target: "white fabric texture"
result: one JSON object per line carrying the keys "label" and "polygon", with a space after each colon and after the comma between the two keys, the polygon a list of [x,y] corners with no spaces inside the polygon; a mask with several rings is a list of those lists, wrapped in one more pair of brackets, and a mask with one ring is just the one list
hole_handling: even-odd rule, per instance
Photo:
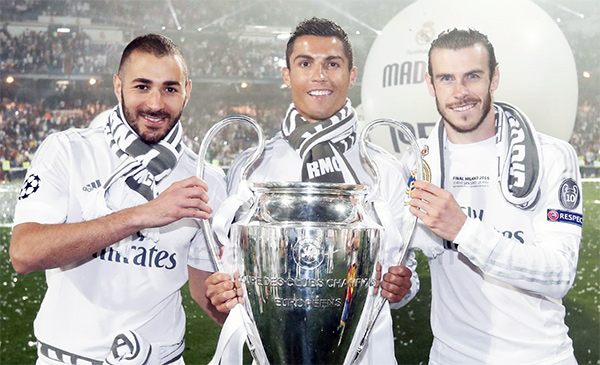
{"label": "white fabric texture", "polygon": [[358,180],[351,165],[345,160],[344,153],[353,146],[357,138],[357,121],[356,112],[348,98],[345,105],[335,114],[328,119],[315,122],[308,122],[296,109],[294,103],[291,104],[282,123],[282,135],[295,150],[303,160],[302,169],[302,181],[309,182],[351,183],[357,184]]}
{"label": "white fabric texture", "polygon": [[[107,357],[115,335],[128,330],[136,331],[154,346],[161,347],[180,343],[185,333],[185,315],[181,302],[180,288],[188,281],[188,267],[209,271],[214,270],[198,221],[194,219],[182,219],[159,229],[160,239],[158,243],[141,236],[133,242],[128,255],[120,254],[110,247],[77,264],[45,271],[48,288],[34,324],[34,333],[38,340],[64,350],[101,361]],[[39,189],[18,201],[15,212],[15,224],[30,222],[54,224],[81,222],[83,208],[90,200],[90,196],[106,181],[121,162],[107,144],[103,129],[72,129],[49,136],[40,147],[28,172],[28,178],[38,177]],[[173,171],[155,186],[159,194],[175,182],[195,175],[197,157],[189,148],[184,148],[182,156]],[[206,169],[205,179],[209,187],[209,204],[216,209],[226,194],[223,174],[213,169]]]}
{"label": "white fabric texture", "polygon": [[[122,162],[107,180],[100,189],[96,189],[92,194],[91,204],[85,204],[82,216],[84,220],[92,220],[120,210],[139,205],[153,199],[157,196],[156,184],[168,175],[176,165],[183,151],[182,138],[182,128],[179,120],[163,140],[154,145],[149,145],[142,141],[124,118],[122,105],[118,104],[112,111],[104,128],[106,139],[113,152]],[[132,242],[138,238],[132,235],[112,245],[113,249],[124,255],[128,255]],[[159,236],[158,228],[146,228],[139,233],[158,243]]]}
{"label": "white fabric texture", "polygon": [[574,363],[572,342],[567,333],[568,329],[564,323],[565,311],[561,299],[572,285],[575,278],[581,232],[581,226],[576,219],[554,220],[549,219],[551,210],[569,214],[564,217],[582,217],[582,202],[566,208],[561,201],[564,187],[574,183],[581,192],[581,186],[576,154],[571,146],[565,142],[537,133],[541,155],[539,168],[540,180],[538,198],[526,210],[508,201],[499,188],[498,175],[497,142],[495,138],[467,145],[455,145],[444,139],[442,154],[446,171],[440,171],[440,163],[434,162],[441,155],[430,146],[439,146],[438,136],[434,135],[422,143],[427,154],[425,159],[431,169],[431,181],[439,186],[441,177],[445,177],[443,186],[452,193],[468,218],[455,240],[445,250],[441,238],[422,235],[423,231],[416,231],[415,243],[429,242],[437,254],[429,256],[432,282],[432,301],[431,322],[434,340],[430,355],[430,364],[488,363],[493,364],[519,363],[524,364]]}
{"label": "white fabric texture", "polygon": [[[397,265],[402,241],[400,230],[411,218],[405,212],[404,200],[407,186],[397,182],[408,181],[408,176],[403,176],[399,167],[384,154],[375,149],[370,149],[371,155],[380,168],[383,175],[381,179],[380,193],[377,198],[378,204],[386,208],[377,212],[381,217],[386,233],[382,265],[384,274],[391,265]],[[285,181],[292,182],[301,180],[301,171],[302,159],[287,142],[279,132],[274,138],[268,141],[264,153],[251,170],[248,177],[248,182]],[[389,305],[386,303],[376,323],[365,350],[359,360],[359,364],[396,364],[391,314]],[[228,189],[230,195],[222,206],[229,209],[219,209],[215,214],[214,222],[231,222],[238,206],[248,204],[247,197],[252,196],[245,181],[240,185],[240,168],[251,152],[247,151],[236,159],[228,174]],[[372,178],[362,167],[357,144],[345,152],[345,157],[354,168],[357,175],[362,182],[368,185],[373,184]],[[418,278],[415,271],[416,265],[412,251],[405,263],[413,272],[412,288],[404,300],[394,306],[397,307],[405,304],[415,295],[419,287]],[[226,256],[232,251],[227,249],[228,241],[226,237],[229,227],[226,223],[219,228],[216,223],[214,229],[221,232],[220,237],[224,237],[222,241],[225,245],[224,264],[233,261]],[[236,269],[230,265],[230,274]],[[235,201],[230,206],[227,201]]]}

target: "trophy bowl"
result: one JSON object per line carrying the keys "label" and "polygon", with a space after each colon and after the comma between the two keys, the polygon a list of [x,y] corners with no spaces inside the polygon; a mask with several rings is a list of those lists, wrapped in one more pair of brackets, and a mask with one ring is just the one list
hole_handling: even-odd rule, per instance
{"label": "trophy bowl", "polygon": [[364,201],[369,188],[361,185],[298,183],[264,183],[251,186],[256,198],[253,207],[231,228],[231,241],[236,245],[235,260],[245,292],[245,307],[260,337],[260,341],[269,362],[279,364],[335,364],[344,362],[363,311],[370,313],[367,303],[371,303],[376,283],[375,268],[380,248],[381,227],[365,213]]}

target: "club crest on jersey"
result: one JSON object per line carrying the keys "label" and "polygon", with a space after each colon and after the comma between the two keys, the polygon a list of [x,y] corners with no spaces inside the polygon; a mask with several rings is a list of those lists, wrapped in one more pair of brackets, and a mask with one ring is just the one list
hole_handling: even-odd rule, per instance
{"label": "club crest on jersey", "polygon": [[409,179],[408,179],[406,192],[407,198],[404,204],[405,205],[410,205],[409,201],[411,197],[411,195],[415,188],[414,186],[416,179],[416,170],[412,170]]}
{"label": "club crest on jersey", "polygon": [[22,187],[19,193],[18,200],[22,200],[25,199],[30,196],[34,193],[39,189],[41,180],[39,176],[35,174],[30,174],[24,182]]}
{"label": "club crest on jersey", "polygon": [[553,209],[547,209],[547,220],[553,222],[561,222],[568,223],[580,226],[582,226],[583,222],[583,215],[576,213],[572,212]]}
{"label": "club crest on jersey", "polygon": [[424,145],[421,150],[421,154],[423,166],[423,180],[429,182],[431,182],[431,169],[427,162],[426,162],[424,158],[429,154],[429,149],[428,145]]}
{"label": "club crest on jersey", "polygon": [[562,183],[559,190],[559,201],[562,206],[566,209],[574,209],[579,205],[581,196],[578,186],[574,179],[570,178],[566,178]]}

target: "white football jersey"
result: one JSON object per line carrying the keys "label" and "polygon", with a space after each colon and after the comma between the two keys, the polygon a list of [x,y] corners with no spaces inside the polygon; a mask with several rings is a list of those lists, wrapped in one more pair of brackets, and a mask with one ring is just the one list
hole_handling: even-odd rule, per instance
{"label": "white football jersey", "polygon": [[529,210],[519,209],[505,201],[499,189],[495,137],[474,144],[456,145],[446,142],[445,159],[446,170],[444,187],[452,193],[468,219],[453,243],[447,243],[444,253],[430,260],[432,287],[431,323],[434,336],[430,357],[430,364],[460,364],[477,363],[500,364],[575,364],[572,342],[567,333],[568,329],[564,322],[565,310],[561,300],[573,283],[575,277],[579,245],[581,237],[582,207],[580,176],[574,150],[565,142],[540,134],[542,157],[540,168],[543,175],[537,205]]}
{"label": "white football jersey", "polygon": [[[159,229],[160,237],[158,243],[141,237],[133,243],[127,257],[109,248],[96,253],[83,262],[46,271],[48,288],[34,324],[35,335],[39,342],[79,355],[102,361],[107,356],[115,335],[133,329],[149,342],[163,346],[171,346],[182,342],[185,332],[185,317],[180,290],[188,279],[188,265],[201,270],[214,271],[198,220],[182,219]],[[91,203],[91,193],[106,181],[121,162],[108,146],[103,128],[73,129],[51,135],[42,143],[33,160],[24,183],[15,211],[15,224],[30,222],[49,224],[81,222],[83,206]],[[172,183],[196,175],[197,156],[185,147],[183,154],[174,170],[156,186],[159,193],[167,189]],[[209,186],[210,206],[217,208],[226,194],[224,175],[213,169],[206,169],[205,179]]]}
{"label": "white football jersey", "polygon": [[[400,250],[402,243],[400,236],[403,227],[407,226],[411,215],[406,213],[404,203],[408,193],[408,184],[410,176],[403,176],[405,168],[401,168],[398,161],[391,159],[383,152],[374,148],[369,148],[369,153],[379,168],[381,175],[378,198],[385,203],[383,208],[387,212],[377,211],[385,227],[386,239],[384,243],[382,262],[383,272],[387,272],[389,266],[398,264]],[[268,141],[261,158],[255,163],[248,176],[248,181],[253,182],[294,182],[301,181],[301,170],[302,160],[296,152],[282,136],[279,132],[274,138]],[[396,364],[394,340],[390,307],[387,302],[377,320],[367,344],[359,360],[359,364]],[[366,172],[360,159],[359,146],[356,144],[343,154],[362,183],[372,187],[374,183],[371,175]],[[243,163],[251,152],[247,151],[237,158],[227,175],[228,185],[228,191],[232,193],[236,192],[240,177]],[[397,308],[405,304],[413,298],[419,288],[419,283],[416,271],[416,262],[412,250],[404,263],[413,271],[411,291],[400,303],[396,303],[393,307]],[[386,215],[387,220],[381,216]],[[391,223],[386,226],[386,221]]]}

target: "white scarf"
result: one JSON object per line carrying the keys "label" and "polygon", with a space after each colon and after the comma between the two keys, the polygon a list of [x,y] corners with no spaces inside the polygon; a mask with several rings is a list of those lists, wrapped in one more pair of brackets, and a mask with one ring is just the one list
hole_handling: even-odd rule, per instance
{"label": "white scarf", "polygon": [[355,111],[348,98],[346,104],[334,115],[329,118],[310,124],[296,109],[294,103],[291,104],[282,123],[281,131],[284,137],[303,160],[302,177],[303,182],[353,183],[358,184],[359,180],[352,168],[344,156],[345,152],[351,148],[356,141],[357,120]]}
{"label": "white scarf", "polygon": [[[112,150],[120,159],[121,163],[103,185],[101,189],[97,189],[93,202],[85,207],[82,216],[84,220],[92,220],[118,211],[145,203],[153,199],[158,195],[156,185],[172,171],[182,154],[183,146],[181,142],[183,133],[181,123],[178,121],[168,134],[157,144],[148,144],[141,140],[125,119],[123,112],[122,105],[118,103],[109,116],[108,121],[104,129],[107,142]],[[126,254],[129,249],[131,241],[138,239],[138,234],[145,236],[156,242],[158,241],[158,228],[147,228],[111,246],[121,253]]]}
{"label": "white scarf", "polygon": [[[495,102],[493,106],[495,115],[496,133],[496,147],[498,166],[498,183],[506,201],[521,209],[532,209],[538,201],[541,178],[540,166],[542,157],[538,137],[533,125],[524,113],[512,105],[501,102]],[[445,172],[444,161],[444,150],[447,137],[442,119],[436,125],[427,140],[422,143],[422,154],[426,163],[424,173],[425,179],[444,189]],[[433,257],[442,252],[437,248],[424,242],[427,240],[415,240],[415,245],[422,249],[428,256]],[[427,230],[420,221],[417,229],[422,233]],[[446,247],[454,247],[451,243],[445,242]],[[434,246],[442,247],[438,244]]]}

